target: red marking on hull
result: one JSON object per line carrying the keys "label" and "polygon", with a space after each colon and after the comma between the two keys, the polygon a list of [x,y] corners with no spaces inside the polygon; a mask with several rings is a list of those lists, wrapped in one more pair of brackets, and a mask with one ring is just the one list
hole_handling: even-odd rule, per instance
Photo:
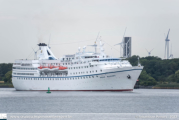
{"label": "red marking on hull", "polygon": [[[118,90],[49,90],[52,91],[133,91],[133,89],[120,89]],[[19,91],[48,91],[46,90],[16,90]]]}

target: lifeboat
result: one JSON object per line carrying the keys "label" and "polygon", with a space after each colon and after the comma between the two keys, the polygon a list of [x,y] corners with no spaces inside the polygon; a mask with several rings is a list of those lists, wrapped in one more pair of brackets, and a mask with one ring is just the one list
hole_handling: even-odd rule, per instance
{"label": "lifeboat", "polygon": [[41,64],[39,68],[38,66],[38,70],[41,71],[47,71],[49,69],[48,66],[43,66]]}
{"label": "lifeboat", "polygon": [[49,69],[49,67],[47,66],[43,66],[42,70],[44,71],[48,71]]}
{"label": "lifeboat", "polygon": [[64,70],[68,68],[66,67],[60,66],[59,69],[60,70]]}
{"label": "lifeboat", "polygon": [[41,66],[39,67],[38,68],[39,71],[43,71],[43,66],[39,65]]}
{"label": "lifeboat", "polygon": [[55,66],[53,67],[54,71],[56,71],[60,68],[57,66]]}
{"label": "lifeboat", "polygon": [[50,71],[54,71],[52,70],[53,68],[53,66],[50,64],[48,67]]}
{"label": "lifeboat", "polygon": [[56,66],[53,66],[51,64],[49,68],[51,68],[48,70],[53,71],[59,70],[57,69],[60,67]]}

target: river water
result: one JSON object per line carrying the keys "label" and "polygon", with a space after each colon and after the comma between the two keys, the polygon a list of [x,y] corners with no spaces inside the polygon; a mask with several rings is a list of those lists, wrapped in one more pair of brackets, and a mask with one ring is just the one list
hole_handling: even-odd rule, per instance
{"label": "river water", "polygon": [[126,113],[179,113],[179,90],[173,89],[135,89],[131,92],[73,92],[64,92],[54,91],[50,94],[48,94],[44,91],[17,91],[13,88],[0,88],[0,113],[9,113],[13,114],[22,113],[60,113],[79,113],[77,114],[84,113],[100,113],[96,115],[110,113],[114,114],[119,113],[121,114]]}

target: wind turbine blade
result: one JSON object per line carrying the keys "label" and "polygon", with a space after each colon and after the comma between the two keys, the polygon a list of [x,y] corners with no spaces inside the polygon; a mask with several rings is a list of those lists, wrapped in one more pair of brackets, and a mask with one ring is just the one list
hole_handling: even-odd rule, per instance
{"label": "wind turbine blade", "polygon": [[153,49],[149,52],[153,51],[154,47]]}
{"label": "wind turbine blade", "polygon": [[170,28],[167,35],[167,39],[168,39],[170,30]]}
{"label": "wind turbine blade", "polygon": [[91,46],[94,47],[98,45],[86,45],[89,46]]}
{"label": "wind turbine blade", "polygon": [[147,52],[149,51],[145,48]]}
{"label": "wind turbine blade", "polygon": [[117,44],[116,44],[113,46],[120,45],[120,43],[119,43]]}

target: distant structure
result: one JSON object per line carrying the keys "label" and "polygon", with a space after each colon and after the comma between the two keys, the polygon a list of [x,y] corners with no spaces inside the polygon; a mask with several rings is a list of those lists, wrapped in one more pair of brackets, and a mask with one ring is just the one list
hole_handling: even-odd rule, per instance
{"label": "distant structure", "polygon": [[170,54],[169,59],[173,59],[172,48],[172,43],[171,46],[171,50]]}
{"label": "distant structure", "polygon": [[120,57],[125,57],[123,56],[122,55],[122,51],[124,44],[124,38],[127,27],[126,29],[125,27],[125,31],[122,39],[122,42],[114,45],[114,46],[119,45],[120,45]]}
{"label": "distant structure", "polygon": [[131,37],[124,37],[123,46],[123,57],[127,58],[130,57],[131,57],[131,45],[132,47],[131,41]]}
{"label": "distant structure", "polygon": [[169,53],[169,41],[171,40],[168,39],[169,35],[170,29],[169,30],[165,40],[165,53],[164,57],[165,59],[169,59],[170,58]]}
{"label": "distant structure", "polygon": [[[131,57],[131,50],[132,46],[131,48],[132,43],[131,45],[131,39],[132,41],[131,37],[123,37],[125,36],[126,28],[123,36],[122,41],[122,42],[115,45],[120,45],[120,57],[122,57],[126,58]],[[122,51],[123,51],[123,52],[122,53]]]}
{"label": "distant structure", "polygon": [[153,51],[154,47],[151,51],[148,51],[146,48],[146,50],[148,54],[148,56],[150,56],[152,51]]}

